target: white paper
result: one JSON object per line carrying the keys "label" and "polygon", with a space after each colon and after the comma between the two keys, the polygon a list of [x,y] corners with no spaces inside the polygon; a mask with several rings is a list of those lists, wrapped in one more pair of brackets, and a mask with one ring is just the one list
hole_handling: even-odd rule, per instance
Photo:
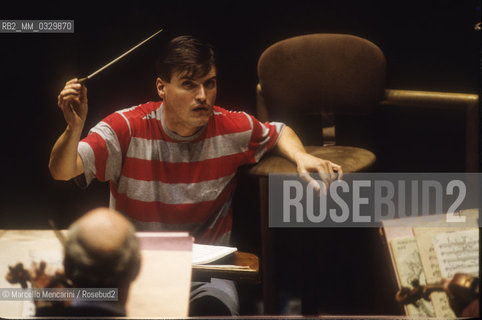
{"label": "white paper", "polygon": [[434,247],[438,260],[442,277],[449,279],[453,277],[457,272],[466,273],[475,276],[479,276],[479,244],[478,229],[471,229],[469,230],[459,231],[434,235],[433,240]]}
{"label": "white paper", "polygon": [[228,255],[237,251],[237,248],[233,247],[218,246],[195,244],[193,244],[192,265],[206,264],[218,260]]}
{"label": "white paper", "polygon": [[[425,277],[415,238],[401,238],[399,239],[392,239],[391,244],[396,263],[398,274],[402,287],[412,287],[412,280],[419,280],[420,285],[426,285]],[[424,299],[420,299],[414,303],[416,304],[409,304],[405,306],[409,316],[428,317],[435,317],[435,311],[431,302]]]}

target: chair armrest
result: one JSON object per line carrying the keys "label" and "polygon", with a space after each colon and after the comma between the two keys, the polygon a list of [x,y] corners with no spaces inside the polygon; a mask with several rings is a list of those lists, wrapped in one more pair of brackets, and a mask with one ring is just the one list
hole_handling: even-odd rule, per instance
{"label": "chair armrest", "polygon": [[437,92],[405,90],[386,89],[385,92],[385,98],[380,103],[381,108],[399,107],[410,108],[421,108],[438,110],[459,111],[465,113],[465,171],[470,172],[479,172],[479,96],[475,94]]}
{"label": "chair armrest", "polygon": [[392,104],[417,106],[417,105],[429,107],[444,108],[460,108],[460,107],[477,109],[478,106],[479,96],[475,94],[455,93],[422,91],[406,90],[388,89],[385,92],[385,97],[380,103],[383,105],[390,105]]}

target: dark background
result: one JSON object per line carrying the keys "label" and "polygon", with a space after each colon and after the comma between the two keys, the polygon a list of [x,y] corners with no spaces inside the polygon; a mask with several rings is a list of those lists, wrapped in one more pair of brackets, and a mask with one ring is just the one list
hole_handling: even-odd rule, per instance
{"label": "dark background", "polygon": [[146,3],[130,1],[125,4],[118,3],[52,1],[48,4],[22,2],[15,8],[1,5],[0,19],[75,19],[75,34],[0,34],[0,103],[2,114],[1,134],[2,140],[0,207],[0,229],[23,228],[48,228],[47,218],[53,218],[61,229],[90,208],[108,204],[108,186],[95,182],[85,191],[79,190],[73,183],[53,181],[48,171],[49,153],[55,141],[65,127],[63,117],[56,105],[57,94],[69,78],[86,76],[161,27],[166,31],[89,82],[89,113],[85,132],[104,117],[115,110],[156,99],[154,65],[157,52],[172,36],[191,34],[211,42],[217,50],[219,69],[218,105],[255,113],[256,62],[263,50],[278,40],[307,33],[348,33],[368,39],[380,47],[387,58],[387,88],[470,93],[480,94],[480,32],[474,31],[474,26],[480,19],[480,1],[468,0],[398,1],[313,1],[299,0],[287,2],[235,1],[161,1]]}

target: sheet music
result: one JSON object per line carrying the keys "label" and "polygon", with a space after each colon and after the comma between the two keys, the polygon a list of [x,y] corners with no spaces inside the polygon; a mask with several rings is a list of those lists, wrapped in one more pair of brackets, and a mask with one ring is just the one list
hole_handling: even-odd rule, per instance
{"label": "sheet music", "polygon": [[[442,282],[442,274],[437,255],[434,246],[433,238],[435,234],[467,230],[467,227],[457,227],[445,225],[439,221],[446,221],[445,215],[439,215],[438,219],[434,217],[425,221],[424,217],[417,217],[418,223],[405,223],[405,225],[411,225],[417,227],[404,227],[403,219],[383,220],[384,233],[389,244],[392,262],[397,273],[397,279],[399,286],[406,286],[411,287],[411,282],[415,274],[417,274],[416,263],[414,263],[414,257],[410,255],[410,250],[419,251],[416,255],[421,262],[423,268],[423,272],[420,276],[420,284],[436,284]],[[447,295],[443,292],[434,292],[430,296],[436,318],[455,318],[455,315],[450,307]],[[466,217],[469,228],[478,228],[479,209],[469,209],[460,211],[460,214]],[[407,315],[417,315],[429,317],[430,312],[425,312],[412,306],[405,307]],[[411,249],[410,241],[416,241],[417,246]],[[405,259],[413,261],[407,262],[405,267],[400,261],[404,261]],[[406,275],[410,275],[412,279],[408,280]]]}
{"label": "sheet music", "polygon": [[[454,228],[424,227],[413,228],[416,239],[420,255],[426,278],[427,284],[436,284],[441,283],[442,279],[441,272],[439,267],[437,255],[436,255],[432,240],[434,235],[454,230]],[[450,306],[447,294],[444,292],[433,292],[430,296],[435,310],[436,317],[441,318],[454,318],[456,317]]]}
{"label": "sheet music", "polygon": [[460,272],[469,274],[475,276],[479,276],[479,240],[478,229],[472,229],[468,230],[458,231],[434,235],[433,240],[434,247],[438,260],[442,277],[448,279],[452,278],[455,273]]}
{"label": "sheet music", "polygon": [[[426,278],[427,284],[437,284],[442,282],[442,276],[438,260],[433,243],[433,237],[438,234],[466,230],[468,228],[442,227],[432,222],[427,222],[424,226],[412,228],[415,236]],[[433,292],[430,296],[435,310],[436,317],[441,318],[454,318],[456,317],[450,306],[448,297],[445,292]],[[466,217],[468,222],[470,221],[475,229],[478,225],[478,209],[461,210],[460,214]]]}
{"label": "sheet music", "polygon": [[[419,254],[416,241],[414,238],[398,238],[391,241],[392,248],[395,259],[398,275],[402,287],[412,287],[412,281],[418,279],[421,286],[426,284],[425,276]],[[405,305],[409,316],[431,317],[435,317],[435,312],[434,307],[431,302],[424,299],[420,299],[414,304]]]}

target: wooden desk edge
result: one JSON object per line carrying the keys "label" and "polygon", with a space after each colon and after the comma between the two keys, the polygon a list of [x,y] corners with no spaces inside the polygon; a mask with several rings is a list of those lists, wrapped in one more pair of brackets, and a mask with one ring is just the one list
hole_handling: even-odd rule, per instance
{"label": "wooden desk edge", "polygon": [[228,267],[220,269],[212,267],[208,264],[204,265],[192,265],[192,281],[209,281],[210,278],[218,278],[232,280],[244,283],[254,283],[252,284],[260,283],[259,274],[259,260],[257,256],[253,254],[244,252],[235,252],[231,259],[229,259],[226,263],[222,263],[223,265],[246,266],[246,269],[230,268]]}

